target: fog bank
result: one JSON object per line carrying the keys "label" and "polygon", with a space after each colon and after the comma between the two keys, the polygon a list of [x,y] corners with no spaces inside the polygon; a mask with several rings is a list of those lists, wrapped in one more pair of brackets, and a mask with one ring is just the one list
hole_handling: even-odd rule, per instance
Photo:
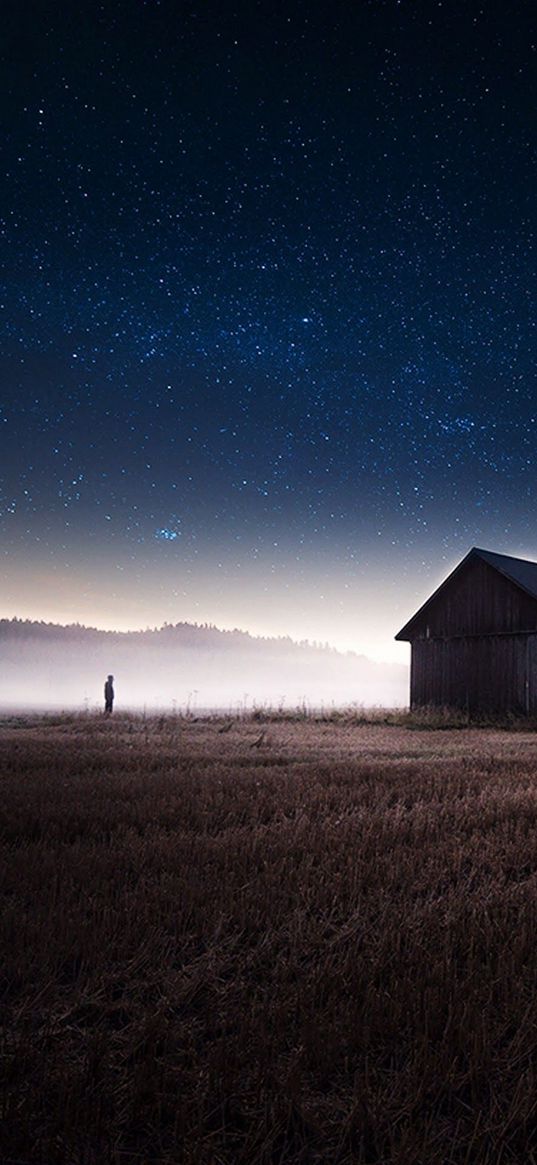
{"label": "fog bank", "polygon": [[185,624],[142,632],[121,633],[16,620],[0,620],[0,639],[3,663],[0,679],[0,703],[4,706],[91,708],[101,705],[104,680],[109,672],[115,676],[116,708],[199,710],[235,710],[262,704],[291,707],[304,703],[309,707],[356,704],[366,706],[404,706],[408,701],[408,668],[397,664],[380,664],[354,653],[341,653],[327,647],[295,643],[288,639],[261,639],[240,631],[222,632],[218,628]]}

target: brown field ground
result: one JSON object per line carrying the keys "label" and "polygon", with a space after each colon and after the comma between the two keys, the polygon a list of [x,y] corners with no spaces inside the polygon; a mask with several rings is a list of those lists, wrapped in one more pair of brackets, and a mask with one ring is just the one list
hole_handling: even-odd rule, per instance
{"label": "brown field ground", "polygon": [[481,729],[426,730],[346,719],[196,720],[102,716],[5,719],[0,726],[2,872],[0,1160],[62,1165],[261,1165],[362,1162],[371,1165],[528,1165],[537,1161],[537,733]]}

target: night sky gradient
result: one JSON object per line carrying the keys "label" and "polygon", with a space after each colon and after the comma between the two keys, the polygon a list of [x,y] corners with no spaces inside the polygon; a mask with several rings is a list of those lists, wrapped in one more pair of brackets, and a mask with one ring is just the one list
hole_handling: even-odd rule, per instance
{"label": "night sky gradient", "polygon": [[122,629],[189,619],[330,642],[380,658],[405,659],[407,648],[391,641],[398,628],[472,545],[536,559],[535,212],[536,10],[533,2],[465,3],[407,0],[312,3],[131,1],[88,5],[11,5],[3,15],[2,347],[0,371],[1,613]]}

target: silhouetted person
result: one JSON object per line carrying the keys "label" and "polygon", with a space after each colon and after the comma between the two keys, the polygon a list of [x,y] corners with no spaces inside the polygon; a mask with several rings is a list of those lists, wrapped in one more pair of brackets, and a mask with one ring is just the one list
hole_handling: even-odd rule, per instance
{"label": "silhouetted person", "polygon": [[114,679],[113,675],[108,675],[104,686],[105,714],[111,714],[113,710],[114,693],[113,682]]}

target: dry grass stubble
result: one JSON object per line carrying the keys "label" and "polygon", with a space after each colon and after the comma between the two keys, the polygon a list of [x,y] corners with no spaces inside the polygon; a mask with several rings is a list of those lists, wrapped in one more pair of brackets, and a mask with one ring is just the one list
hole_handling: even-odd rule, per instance
{"label": "dry grass stubble", "polygon": [[537,945],[537,739],[532,735],[477,730],[422,733],[376,725],[271,722],[263,732],[252,721],[194,723],[174,718],[147,720],[117,717],[24,721],[1,730],[2,764],[2,1134],[2,1158],[71,1165],[94,1162],[247,1165],[321,1162],[417,1165],[537,1161]]}

